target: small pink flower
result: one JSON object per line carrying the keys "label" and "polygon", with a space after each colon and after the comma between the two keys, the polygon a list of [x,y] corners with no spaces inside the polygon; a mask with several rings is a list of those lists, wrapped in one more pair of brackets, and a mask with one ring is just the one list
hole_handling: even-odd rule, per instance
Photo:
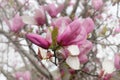
{"label": "small pink flower", "polygon": [[103,5],[103,0],[92,0],[92,4],[95,10],[97,10],[101,9],[101,8]]}
{"label": "small pink flower", "polygon": [[29,71],[25,71],[27,72],[19,72],[15,73],[15,76],[16,80],[21,80],[19,79],[26,80],[30,80],[30,76],[31,76]]}
{"label": "small pink flower", "polygon": [[34,18],[38,26],[42,25],[46,23],[46,19],[45,12],[42,6],[40,8],[35,10],[35,13]]}
{"label": "small pink flower", "polygon": [[6,18],[5,20],[6,24],[7,24],[11,31],[16,33],[20,31],[24,26],[25,25],[22,20],[20,16],[18,15],[20,14],[16,14],[14,18],[13,17],[11,24]]}
{"label": "small pink flower", "polygon": [[120,70],[120,55],[119,54],[115,54],[114,60],[114,64],[116,69]]}
{"label": "small pink flower", "polygon": [[83,25],[85,27],[87,34],[91,33],[94,29],[94,24],[93,20],[89,17],[85,19],[84,18]]}
{"label": "small pink flower", "polygon": [[27,35],[26,33],[26,38],[28,39],[33,43],[45,49],[48,49],[50,46],[52,42],[51,39],[51,35],[47,36],[45,37],[47,38],[44,38],[37,34],[32,33],[28,33]]}
{"label": "small pink flower", "polygon": [[62,4],[57,7],[56,8],[55,4],[47,4],[49,5],[45,6],[45,8],[51,17],[56,17],[58,13],[60,13],[64,8],[64,4]]}

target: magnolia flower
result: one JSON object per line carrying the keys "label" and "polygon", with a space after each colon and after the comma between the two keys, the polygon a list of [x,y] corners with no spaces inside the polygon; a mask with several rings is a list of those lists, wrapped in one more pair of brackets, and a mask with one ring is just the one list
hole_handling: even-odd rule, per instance
{"label": "magnolia flower", "polygon": [[55,4],[47,4],[49,5],[45,6],[45,8],[51,17],[56,17],[58,13],[60,13],[64,8],[64,4],[62,4],[57,7],[56,8]]}
{"label": "magnolia flower", "polygon": [[116,69],[120,70],[120,55],[119,54],[115,54],[114,63],[114,65]]}
{"label": "magnolia flower", "polygon": [[92,4],[95,10],[99,10],[103,5],[103,0],[92,0]]}
{"label": "magnolia flower", "polygon": [[19,72],[15,73],[15,76],[16,80],[22,80],[20,79],[25,80],[30,80],[30,72],[28,71],[24,72]]}
{"label": "magnolia flower", "polygon": [[37,25],[41,25],[45,24],[46,20],[45,12],[43,8],[43,7],[38,8],[40,9],[35,10],[35,13],[34,18],[37,24]]}
{"label": "magnolia flower", "polygon": [[41,6],[40,8],[35,10],[35,12],[34,16],[28,16],[26,15],[22,16],[22,19],[24,23],[29,24],[34,24],[39,25],[37,26],[44,25],[46,22],[46,18],[44,8]]}
{"label": "magnolia flower", "polygon": [[26,34],[26,38],[28,39],[33,43],[45,49],[48,49],[50,46],[52,42],[51,37],[51,35],[48,31],[46,38],[44,38],[41,36],[37,34],[31,33]]}
{"label": "magnolia flower", "polygon": [[25,25],[22,20],[21,16],[18,14],[16,14],[14,18],[13,17],[11,24],[6,18],[5,20],[6,24],[7,24],[11,31],[16,33],[20,31],[24,26]]}
{"label": "magnolia flower", "polygon": [[82,42],[86,39],[87,35],[85,30],[82,26],[79,20],[80,19],[78,19],[74,20],[74,21],[70,23],[66,23],[69,25],[67,25],[63,23],[60,23],[64,25],[60,26],[58,24],[58,33],[57,40],[58,44],[62,46],[66,46],[74,44],[77,44]]}
{"label": "magnolia flower", "polygon": [[89,17],[85,19],[84,18],[83,25],[85,27],[87,34],[91,33],[92,32],[94,28],[94,24],[93,20]]}

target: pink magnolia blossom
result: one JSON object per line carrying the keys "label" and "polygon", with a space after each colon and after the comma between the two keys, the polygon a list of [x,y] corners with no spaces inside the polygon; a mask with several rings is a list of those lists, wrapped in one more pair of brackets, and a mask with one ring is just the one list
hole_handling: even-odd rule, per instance
{"label": "pink magnolia blossom", "polygon": [[13,17],[11,24],[6,18],[5,20],[6,24],[7,24],[11,31],[16,33],[20,31],[24,26],[25,25],[22,20],[20,16],[18,15],[20,14],[16,14],[14,18]]}
{"label": "pink magnolia blossom", "polygon": [[40,5],[39,9],[36,9],[35,12],[34,16],[23,15],[22,18],[23,22],[27,24],[34,24],[40,26],[44,25],[46,22],[46,18],[45,11],[42,5],[41,7]]}
{"label": "pink magnolia blossom", "polygon": [[64,4],[62,4],[57,7],[56,8],[55,4],[47,4],[49,5],[45,6],[45,8],[51,17],[56,17],[58,13],[60,13],[64,8]]}
{"label": "pink magnolia blossom", "polygon": [[52,42],[51,39],[51,35],[49,35],[47,34],[46,38],[44,38],[41,36],[37,34],[32,33],[28,33],[27,35],[26,33],[26,38],[28,39],[33,43],[45,49],[48,49],[50,46]]}
{"label": "pink magnolia blossom", "polygon": [[88,34],[92,32],[94,28],[94,24],[93,20],[89,17],[85,19],[84,20],[82,25],[85,27],[87,34]]}
{"label": "pink magnolia blossom", "polygon": [[35,10],[35,13],[34,18],[38,26],[41,25],[45,24],[46,20],[45,12],[42,6],[40,8]]}
{"label": "pink magnolia blossom", "polygon": [[60,24],[64,24],[61,26],[59,26],[59,30],[58,33],[59,31],[57,39],[58,44],[62,46],[66,46],[74,44],[77,44],[84,41],[86,38],[87,37],[85,29],[83,28],[81,24],[79,19],[77,19],[75,20],[69,24],[67,25],[63,25],[65,24],[63,23]]}
{"label": "pink magnolia blossom", "polygon": [[92,4],[95,10],[97,10],[101,9],[101,8],[103,5],[103,0],[92,0]]}
{"label": "pink magnolia blossom", "polygon": [[120,70],[120,55],[119,54],[115,54],[114,60],[114,64],[116,69]]}
{"label": "pink magnolia blossom", "polygon": [[27,72],[19,72],[15,73],[15,76],[16,80],[22,80],[20,79],[25,80],[30,80],[30,76],[31,76],[29,71],[25,71]]}

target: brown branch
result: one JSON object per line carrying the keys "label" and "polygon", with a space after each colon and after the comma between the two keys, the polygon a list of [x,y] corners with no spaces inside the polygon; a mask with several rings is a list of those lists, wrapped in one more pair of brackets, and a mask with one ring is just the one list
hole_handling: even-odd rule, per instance
{"label": "brown branch", "polygon": [[46,69],[39,65],[39,64],[35,57],[33,56],[28,53],[27,54],[27,50],[26,52],[21,46],[20,47],[18,43],[13,42],[13,41],[11,37],[8,36],[10,35],[5,32],[1,30],[0,29],[0,34],[6,35],[4,36],[7,37],[10,42],[17,48],[19,53],[23,54],[24,56],[28,58],[28,59],[32,64],[38,71],[38,72],[42,74],[47,78],[50,80],[52,80],[52,76],[51,75]]}
{"label": "brown branch", "polygon": [[62,17],[63,16],[67,15],[66,10],[66,9],[68,6],[70,0],[65,0],[64,4],[64,8],[62,12],[61,13]]}
{"label": "brown branch", "polygon": [[9,80],[15,80],[14,77],[5,72],[2,68],[1,70],[0,70],[3,75]]}
{"label": "brown branch", "polygon": [[73,19],[75,15],[75,13],[79,4],[79,1],[81,0],[77,0],[76,2],[70,15],[71,18]]}

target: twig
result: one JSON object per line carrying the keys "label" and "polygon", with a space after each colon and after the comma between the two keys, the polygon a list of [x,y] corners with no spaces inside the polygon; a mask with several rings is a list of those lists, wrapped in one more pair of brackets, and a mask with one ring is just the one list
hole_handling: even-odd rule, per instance
{"label": "twig", "polygon": [[18,43],[13,42],[12,38],[8,36],[10,35],[5,32],[1,30],[0,29],[0,34],[1,34],[5,35],[8,39],[10,42],[11,40],[11,42],[18,50],[18,52],[22,54],[28,58],[29,60],[38,71],[38,72],[42,74],[47,78],[51,80],[52,80],[52,77],[50,73],[46,70],[44,69],[46,68],[44,68],[39,65],[38,66],[38,62],[35,57],[31,55],[28,53],[27,54],[27,50],[26,52],[21,46],[20,47]]}

